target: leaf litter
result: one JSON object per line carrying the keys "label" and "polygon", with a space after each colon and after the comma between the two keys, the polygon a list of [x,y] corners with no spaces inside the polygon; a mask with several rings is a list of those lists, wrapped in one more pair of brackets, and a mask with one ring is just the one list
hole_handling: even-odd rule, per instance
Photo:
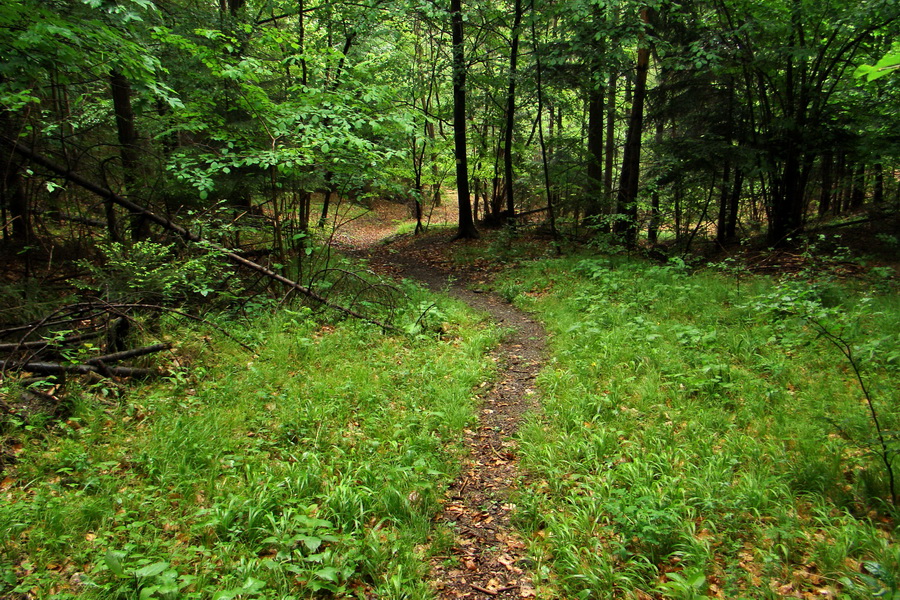
{"label": "leaf litter", "polygon": [[450,486],[436,520],[453,532],[453,542],[448,554],[431,558],[431,584],[441,599],[534,598],[537,594],[529,575],[526,545],[517,535],[511,523],[511,517],[516,508],[511,499],[519,478],[517,448],[514,436],[525,413],[539,409],[534,381],[544,362],[546,333],[540,325],[516,308],[496,295],[466,288],[467,282],[484,283],[485,271],[480,268],[456,268],[446,256],[450,234],[443,232],[397,241],[389,247],[370,247],[369,264],[377,270],[424,283],[434,291],[444,291],[486,313],[509,332],[493,353],[498,365],[497,384],[482,386],[478,424],[463,432],[467,456],[459,476]]}

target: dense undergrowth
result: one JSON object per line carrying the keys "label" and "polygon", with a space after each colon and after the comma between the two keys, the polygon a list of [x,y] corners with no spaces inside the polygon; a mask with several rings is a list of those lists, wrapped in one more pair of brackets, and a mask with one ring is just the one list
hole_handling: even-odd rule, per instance
{"label": "dense undergrowth", "polygon": [[376,327],[356,322],[325,324],[310,317],[307,309],[287,310],[229,326],[229,333],[256,349],[253,355],[212,330],[167,327],[183,366],[166,381],[131,389],[119,400],[106,396],[104,384],[69,388],[70,415],[62,422],[6,422],[2,441],[16,456],[16,465],[7,467],[0,492],[0,598],[252,598],[345,597],[428,598],[425,578],[424,547],[442,543],[430,526],[444,487],[457,470],[460,432],[472,417],[473,388],[490,375],[486,352],[498,335],[457,304],[411,293],[408,307],[409,335],[386,335]]}
{"label": "dense undergrowth", "polygon": [[[519,523],[532,543],[537,575],[545,598],[767,598],[790,597],[845,598],[900,597],[900,560],[888,470],[898,449],[900,342],[900,298],[884,283],[838,281],[825,265],[776,280],[752,276],[730,263],[692,275],[679,260],[662,267],[627,258],[579,257],[534,261],[498,283],[503,294],[543,318],[553,337],[553,361],[542,374],[543,408],[520,432],[526,483],[519,497]],[[856,368],[872,402],[868,405]]]}
{"label": "dense undergrowth", "polygon": [[[507,233],[458,250],[460,261],[524,262],[495,284],[503,295],[540,316],[553,336],[551,358],[540,378],[543,407],[519,432],[523,477],[516,521],[531,544],[533,574],[540,598],[900,598],[900,558],[895,531],[900,414],[897,394],[900,365],[900,298],[886,268],[866,278],[839,278],[840,261],[809,257],[806,270],[776,278],[754,276],[732,261],[693,271],[677,259],[664,266],[618,256],[583,255],[526,261],[542,249],[511,242]],[[1,433],[5,463],[0,487],[0,598],[37,598],[431,598],[427,557],[445,554],[452,537],[432,523],[447,483],[458,471],[461,431],[473,418],[474,388],[491,376],[486,352],[500,336],[461,305],[406,287],[386,305],[370,292],[365,301],[376,310],[389,310],[402,335],[354,321],[332,322],[305,309],[248,300],[238,309],[204,314],[228,332],[164,315],[155,317],[151,329],[174,344],[166,380],[123,389],[101,378],[69,383],[64,418],[5,419]],[[161,278],[142,260],[140,290],[157,289],[165,302],[172,273]],[[133,276],[115,290],[134,288]],[[340,277],[333,285],[352,290]]]}

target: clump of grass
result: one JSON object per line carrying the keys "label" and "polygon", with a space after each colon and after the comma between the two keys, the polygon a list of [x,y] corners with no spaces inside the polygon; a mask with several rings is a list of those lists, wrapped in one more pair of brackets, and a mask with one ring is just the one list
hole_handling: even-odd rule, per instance
{"label": "clump of grass", "polygon": [[[710,594],[728,597],[774,597],[796,593],[841,593],[856,599],[889,590],[894,535],[889,483],[867,408],[850,363],[799,314],[783,310],[794,286],[744,273],[739,282],[710,272],[690,273],[683,263],[656,266],[623,258],[574,257],[530,264],[508,275],[498,284],[505,294],[541,316],[553,334],[553,363],[540,375],[545,410],[521,429],[522,461],[527,473],[518,520],[544,569],[537,571],[547,597],[613,598],[658,596],[688,599]],[[896,347],[883,333],[898,330],[897,296],[871,296],[863,311],[852,288],[832,280],[826,303],[858,317],[860,327],[840,329],[852,338],[879,408],[883,431],[897,431],[900,411],[890,400],[897,388]]]}
{"label": "clump of grass", "polygon": [[[317,595],[430,598],[423,574],[431,522],[446,484],[456,473],[462,428],[472,419],[473,389],[490,374],[485,354],[498,335],[457,304],[435,299],[429,318],[419,320],[421,297],[410,302],[410,335],[387,335],[370,325],[348,322],[321,325],[303,309],[259,317],[250,325],[232,324],[231,333],[246,341],[256,340],[257,355],[251,356],[226,339],[216,339],[201,349],[192,346],[193,364],[164,382],[133,390],[117,404],[104,403],[93,390],[76,391],[72,417],[45,429],[12,424],[4,437],[18,446],[17,464],[4,474],[0,512],[0,596],[32,593],[37,597],[134,598],[297,598]],[[178,336],[191,346],[203,333],[182,328]],[[438,333],[429,323],[438,317],[443,325]]]}

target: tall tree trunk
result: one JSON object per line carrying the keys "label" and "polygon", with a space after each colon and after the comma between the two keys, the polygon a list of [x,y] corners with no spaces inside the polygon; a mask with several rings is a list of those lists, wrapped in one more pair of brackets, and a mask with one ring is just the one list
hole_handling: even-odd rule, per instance
{"label": "tall tree trunk", "polygon": [[841,214],[847,204],[847,199],[848,195],[847,190],[847,168],[848,166],[846,152],[841,152],[837,160],[835,182],[835,195],[832,200],[833,209],[833,213],[837,215]]}
{"label": "tall tree trunk", "polygon": [[[607,85],[606,128],[604,178],[604,199],[607,212],[614,206],[613,191],[615,148],[615,138],[617,78],[615,74],[611,72]],[[610,232],[609,223],[605,223],[602,230],[606,233]]]}
{"label": "tall tree trunk", "polygon": [[[627,247],[636,246],[637,236],[637,196],[639,184],[641,140],[643,128],[644,105],[646,93],[646,84],[649,65],[649,49],[641,39],[637,60],[631,112],[623,157],[617,206],[618,217],[615,223],[614,232],[620,235]],[[649,13],[647,8],[641,10],[641,18],[645,25],[649,22]]]}
{"label": "tall tree trunk", "polygon": [[[543,133],[543,108],[542,67],[540,54],[535,50],[537,95],[538,103],[538,113],[537,117],[539,141],[541,148],[542,163],[545,187],[547,198],[548,218],[551,230],[551,234],[554,238],[558,237],[556,222],[555,208],[553,198],[551,182],[549,173],[547,149]],[[531,30],[533,47],[537,50],[538,46],[535,24],[532,19]],[[534,7],[534,2],[532,1],[531,6],[532,12]],[[550,118],[552,122],[553,115],[551,111]],[[560,249],[557,245],[557,250],[559,253]]]}
{"label": "tall tree trunk", "polygon": [[884,197],[884,172],[883,165],[879,162],[872,166],[874,174],[873,205],[879,206],[883,203]]}
{"label": "tall tree trunk", "polygon": [[[117,134],[120,150],[120,155],[123,171],[123,177],[126,197],[134,195],[136,190],[138,158],[137,143],[137,137],[134,114],[131,99],[132,94],[130,83],[126,76],[117,70],[113,70],[110,74],[110,79]],[[137,240],[145,238],[148,233],[148,224],[146,218],[142,215],[131,215],[131,231],[132,239]],[[107,222],[110,239],[120,242],[120,236],[118,230],[114,212],[113,203],[106,200]]]}
{"label": "tall tree trunk", "polygon": [[[651,211],[648,226],[648,242],[651,244],[656,244],[658,237],[658,233],[660,221],[660,201],[659,186],[654,186],[651,198]],[[662,144],[664,129],[663,121],[659,120],[656,128],[655,141],[658,148]]]}
{"label": "tall tree trunk", "polygon": [[466,68],[463,41],[463,22],[461,8],[461,0],[450,0],[452,36],[453,107],[454,134],[459,218],[458,231],[454,239],[470,239],[479,237],[473,217],[468,178],[466,139]]}
{"label": "tall tree trunk", "polygon": [[783,166],[773,182],[770,202],[768,240],[772,246],[783,245],[791,235],[800,232],[803,226],[804,189],[801,183],[802,179],[800,150],[797,146],[796,137],[789,133],[788,139],[785,143],[786,153]]}
{"label": "tall tree trunk", "polygon": [[725,227],[725,241],[733,241],[737,239],[737,226],[741,195],[743,184],[743,171],[739,168],[735,168],[733,183],[730,198],[729,212]]}
{"label": "tall tree trunk", "polygon": [[[431,186],[432,194],[432,204],[437,207],[441,206],[442,199],[441,194],[441,186],[440,182],[441,178],[437,152],[432,150],[431,157],[431,162],[432,178],[433,182]],[[436,146],[436,136],[434,124],[431,120],[426,121],[426,133],[430,141],[431,147],[433,150]]]}
{"label": "tall tree trunk", "polygon": [[857,167],[854,173],[852,183],[852,189],[850,203],[850,207],[854,210],[858,209],[863,205],[865,198],[865,165],[861,163]]}
{"label": "tall tree trunk", "polygon": [[821,159],[821,188],[818,208],[817,213],[820,218],[825,216],[828,212],[831,205],[833,181],[832,172],[834,160],[833,152],[826,152]]}
{"label": "tall tree trunk", "polygon": [[509,86],[508,90],[506,115],[504,167],[506,186],[506,218],[511,224],[515,219],[514,186],[513,161],[513,151],[512,147],[515,118],[515,108],[517,68],[517,62],[522,12],[521,0],[514,0],[514,19],[511,44],[510,57]]}
{"label": "tall tree trunk", "polygon": [[730,184],[731,176],[731,164],[726,160],[723,169],[719,199],[719,207],[717,220],[716,237],[717,244],[723,245],[727,238],[726,231],[728,219],[729,200],[732,189]]}
{"label": "tall tree trunk", "polygon": [[590,225],[599,225],[604,212],[603,208],[604,204],[602,191],[603,181],[603,153],[604,115],[604,88],[597,82],[592,82],[589,92],[588,107],[587,142],[587,167],[586,172],[587,178],[586,187],[587,195],[585,209],[585,217]]}
{"label": "tall tree trunk", "polygon": [[298,52],[300,56],[301,72],[301,81],[304,86],[308,85],[308,69],[305,57],[305,29],[304,0],[298,0],[298,13],[297,36]]}
{"label": "tall tree trunk", "polygon": [[5,198],[5,204],[8,209],[8,217],[11,224],[11,238],[22,245],[28,245],[33,237],[33,230],[28,200],[21,174],[21,168],[18,161],[14,161],[4,156],[4,167],[5,173],[3,194]]}

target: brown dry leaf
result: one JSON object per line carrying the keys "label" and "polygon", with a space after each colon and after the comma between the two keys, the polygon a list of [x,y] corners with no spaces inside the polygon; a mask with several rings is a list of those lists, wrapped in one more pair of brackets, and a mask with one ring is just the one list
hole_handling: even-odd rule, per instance
{"label": "brown dry leaf", "polygon": [[519,597],[524,598],[532,598],[536,597],[536,590],[527,583],[523,583],[520,587]]}
{"label": "brown dry leaf", "polygon": [[477,569],[477,567],[476,563],[472,560],[468,558],[464,558],[466,559],[463,559],[463,563],[467,570],[473,571]]}
{"label": "brown dry leaf", "polygon": [[15,479],[11,477],[5,477],[0,484],[0,491],[7,491],[15,483]]}

